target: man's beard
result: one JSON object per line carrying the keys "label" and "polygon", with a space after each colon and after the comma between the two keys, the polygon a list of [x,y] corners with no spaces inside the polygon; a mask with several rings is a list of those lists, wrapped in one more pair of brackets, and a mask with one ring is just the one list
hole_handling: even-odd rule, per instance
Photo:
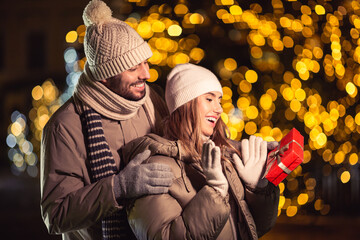
{"label": "man's beard", "polygon": [[123,89],[120,90],[120,93],[118,93],[120,96],[128,100],[134,101],[138,101],[144,98],[146,93],[146,86],[143,91],[139,92],[139,94],[133,94],[133,93],[129,88]]}

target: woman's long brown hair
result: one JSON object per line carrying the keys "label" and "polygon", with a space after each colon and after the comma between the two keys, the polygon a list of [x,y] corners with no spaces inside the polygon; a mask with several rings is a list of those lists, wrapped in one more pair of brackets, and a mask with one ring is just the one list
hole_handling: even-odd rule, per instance
{"label": "woman's long brown hair", "polygon": [[[201,157],[203,141],[203,135],[202,137],[200,118],[198,112],[197,102],[197,98],[192,100],[181,106],[177,109],[167,118],[165,120],[164,136],[171,140],[179,140],[184,151],[185,155],[183,160],[192,161],[200,161]],[[220,147],[222,152],[226,149],[224,148],[230,149],[234,152],[238,152],[229,142],[227,136],[230,133],[226,125],[220,117],[217,122],[214,128],[214,132],[210,138],[213,142],[214,140],[215,145]]]}

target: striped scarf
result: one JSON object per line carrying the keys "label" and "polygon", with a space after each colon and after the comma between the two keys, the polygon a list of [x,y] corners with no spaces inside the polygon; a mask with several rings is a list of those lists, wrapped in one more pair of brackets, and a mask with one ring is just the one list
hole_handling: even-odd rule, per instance
{"label": "striped scarf", "polygon": [[[90,169],[92,178],[91,181],[96,182],[103,178],[111,176],[117,173],[117,169],[116,164],[105,137],[102,125],[101,116],[91,108],[83,104],[83,110],[82,117],[87,134],[88,158],[90,162]],[[119,210],[102,220],[102,229],[103,239],[109,240],[112,239],[130,239],[135,238],[127,221],[126,210]]]}

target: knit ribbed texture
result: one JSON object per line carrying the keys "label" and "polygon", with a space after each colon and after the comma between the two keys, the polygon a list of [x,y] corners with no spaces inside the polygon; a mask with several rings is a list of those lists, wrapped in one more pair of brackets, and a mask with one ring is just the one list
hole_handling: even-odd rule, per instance
{"label": "knit ribbed texture", "polygon": [[124,22],[114,18],[111,15],[111,11],[105,3],[99,0],[92,0],[86,7],[83,14],[83,18],[84,22],[87,27],[84,42],[84,49],[88,64],[94,78],[94,80],[103,80],[117,75],[139,64],[152,56],[151,48],[148,45],[134,29]]}
{"label": "knit ribbed texture", "polygon": [[179,64],[175,66],[169,74],[167,78],[166,88],[165,93],[166,102],[170,113],[176,110],[177,108],[203,94],[214,91],[222,93],[222,88],[220,83],[216,76],[212,72],[207,69],[200,66],[189,63],[185,64]]}
{"label": "knit ribbed texture", "polygon": [[144,98],[137,101],[128,100],[113,92],[100,82],[93,80],[90,72],[86,63],[84,72],[80,76],[78,83],[74,92],[74,96],[103,116],[116,120],[128,120],[136,115],[140,107],[144,106],[146,111],[148,112],[151,117],[151,121],[150,124],[155,125],[155,118],[153,117],[155,114],[154,106],[151,100],[150,95],[150,88],[146,84],[146,92]]}
{"label": "knit ribbed texture", "polygon": [[[84,110],[82,116],[85,126],[87,135],[88,158],[90,163],[91,181],[96,182],[103,178],[111,176],[117,173],[117,169],[116,164],[105,137],[101,120],[101,116],[92,109],[84,105]],[[130,226],[128,224],[125,210],[119,210],[102,220],[102,229],[103,239],[109,240],[112,239],[131,239],[133,236]]]}

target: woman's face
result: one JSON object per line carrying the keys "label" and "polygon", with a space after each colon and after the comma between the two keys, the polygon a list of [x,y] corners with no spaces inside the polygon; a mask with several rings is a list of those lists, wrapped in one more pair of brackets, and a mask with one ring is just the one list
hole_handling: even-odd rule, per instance
{"label": "woman's face", "polygon": [[197,98],[197,105],[199,112],[201,128],[202,134],[207,137],[210,137],[213,133],[214,128],[220,116],[223,111],[220,101],[221,101],[222,95],[220,92],[214,91],[215,92],[210,92],[202,95]]}

